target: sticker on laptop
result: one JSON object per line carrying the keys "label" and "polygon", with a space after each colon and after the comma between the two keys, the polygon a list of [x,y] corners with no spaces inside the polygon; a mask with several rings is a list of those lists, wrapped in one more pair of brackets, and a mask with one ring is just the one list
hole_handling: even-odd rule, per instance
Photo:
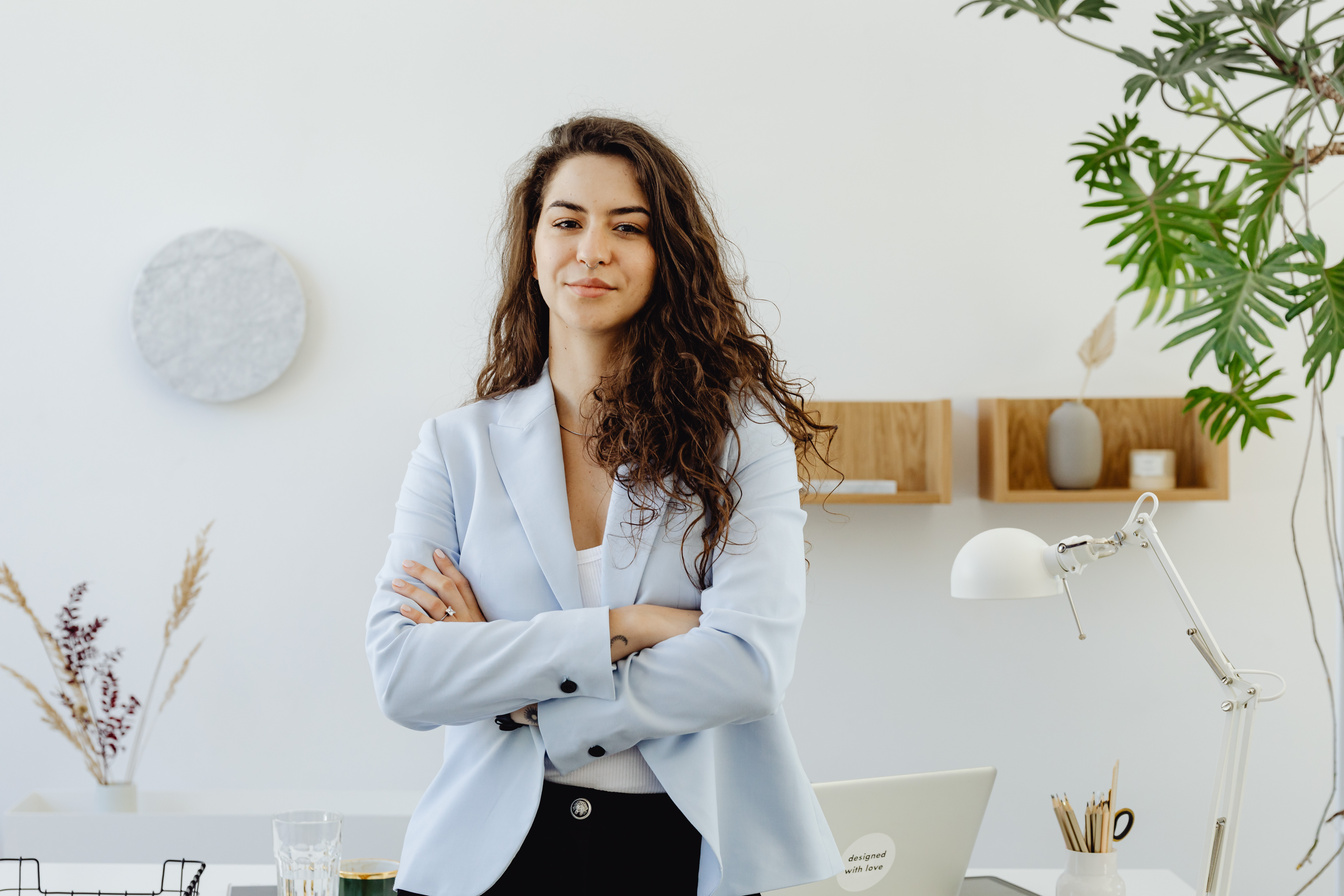
{"label": "sticker on laptop", "polygon": [[842,854],[845,869],[835,877],[841,888],[849,893],[867,890],[883,879],[890,870],[894,856],[894,841],[884,833],[871,833],[861,837],[852,843]]}

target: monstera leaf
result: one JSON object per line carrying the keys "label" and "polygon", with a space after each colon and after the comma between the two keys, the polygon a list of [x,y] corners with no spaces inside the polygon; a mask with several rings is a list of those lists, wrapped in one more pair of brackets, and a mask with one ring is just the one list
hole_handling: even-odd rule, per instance
{"label": "monstera leaf", "polygon": [[1122,47],[1119,56],[1139,68],[1140,72],[1129,79],[1124,86],[1124,97],[1127,102],[1133,97],[1136,106],[1142,103],[1149,91],[1158,83],[1174,87],[1188,103],[1193,101],[1189,77],[1194,76],[1211,85],[1220,80],[1232,80],[1237,72],[1255,66],[1258,59],[1243,45],[1230,43],[1220,34],[1212,33],[1203,43],[1180,44],[1166,51],[1155,47],[1151,57],[1132,47]]}
{"label": "monstera leaf", "polygon": [[1286,317],[1291,320],[1309,311],[1311,315],[1308,346],[1303,363],[1308,366],[1306,379],[1309,383],[1325,360],[1330,362],[1326,387],[1332,382],[1340,355],[1344,348],[1344,262],[1330,267],[1325,266],[1326,251],[1324,241],[1309,233],[1300,234],[1297,241],[1310,260],[1298,266],[1298,270],[1309,278],[1306,283],[1293,288],[1292,293],[1303,298],[1291,307]]}
{"label": "monstera leaf", "polygon": [[1123,121],[1113,116],[1109,125],[1103,121],[1097,125],[1098,130],[1085,133],[1091,139],[1074,142],[1074,146],[1085,147],[1088,151],[1073,157],[1068,161],[1080,163],[1074,181],[1086,181],[1090,191],[1096,187],[1098,180],[1109,183],[1121,172],[1128,173],[1130,169],[1130,154],[1136,150],[1148,157],[1159,149],[1157,141],[1143,136],[1134,137],[1133,133],[1139,123],[1138,115],[1128,114]]}
{"label": "monstera leaf", "polygon": [[1244,449],[1253,430],[1258,430],[1272,438],[1269,423],[1270,418],[1293,420],[1290,414],[1271,406],[1294,398],[1288,393],[1261,397],[1256,394],[1283,372],[1280,368],[1258,378],[1253,374],[1271,355],[1253,365],[1246,365],[1239,357],[1234,358],[1225,370],[1230,382],[1230,390],[1224,391],[1205,386],[1192,389],[1187,392],[1186,412],[1202,405],[1199,411],[1200,422],[1215,442],[1222,442],[1235,428],[1239,421],[1242,425],[1240,444]]}
{"label": "monstera leaf", "polygon": [[1280,213],[1285,192],[1298,193],[1294,179],[1302,171],[1302,163],[1289,153],[1273,135],[1263,134],[1257,140],[1264,154],[1249,165],[1242,189],[1250,194],[1240,217],[1243,250],[1252,256],[1263,250],[1270,238],[1269,229]]}
{"label": "monstera leaf", "polygon": [[1117,8],[1115,4],[1101,0],[1079,0],[1069,9],[1069,0],[973,0],[958,8],[958,13],[967,8],[979,5],[986,6],[980,16],[987,16],[1002,9],[1005,20],[1022,11],[1035,16],[1041,21],[1048,21],[1057,23],[1070,21],[1074,17],[1106,21],[1111,21],[1105,10]]}
{"label": "monstera leaf", "polygon": [[1189,19],[1210,21],[1230,17],[1271,30],[1276,30],[1309,5],[1308,0],[1243,0],[1239,2],[1224,0],[1214,0],[1211,10],[1205,13],[1190,15]]}
{"label": "monstera leaf", "polygon": [[1262,321],[1283,330],[1286,322],[1270,305],[1290,309],[1294,305],[1287,295],[1294,287],[1277,276],[1292,271],[1291,257],[1298,251],[1296,244],[1279,248],[1258,263],[1231,251],[1207,244],[1197,246],[1198,262],[1209,272],[1209,276],[1185,285],[1184,289],[1205,291],[1208,298],[1170,318],[1171,324],[1207,318],[1169,341],[1164,350],[1207,333],[1208,337],[1196,352],[1190,367],[1190,376],[1211,351],[1220,370],[1229,368],[1235,358],[1253,370],[1259,370],[1251,341],[1272,348],[1272,342],[1261,325]]}
{"label": "monstera leaf", "polygon": [[1123,228],[1108,244],[1108,249],[1130,240],[1117,262],[1123,270],[1134,264],[1136,271],[1134,281],[1125,291],[1136,291],[1151,283],[1149,275],[1155,273],[1162,284],[1175,284],[1177,271],[1187,269],[1194,250],[1192,242],[1216,242],[1219,214],[1200,205],[1200,192],[1211,184],[1199,180],[1198,172],[1177,170],[1178,157],[1172,153],[1164,158],[1156,153],[1149,161],[1148,170],[1153,187],[1147,190],[1125,169],[1112,165],[1110,180],[1096,179],[1095,190],[1113,194],[1113,198],[1092,201],[1084,205],[1089,208],[1113,209],[1090,220],[1086,226],[1123,221]]}

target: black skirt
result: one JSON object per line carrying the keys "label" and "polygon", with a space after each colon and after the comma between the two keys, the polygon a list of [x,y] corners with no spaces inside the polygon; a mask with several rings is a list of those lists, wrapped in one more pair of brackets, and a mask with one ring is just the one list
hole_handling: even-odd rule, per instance
{"label": "black skirt", "polygon": [[[587,896],[626,896],[636,893],[646,896],[694,896],[697,890],[701,837],[666,794],[625,794],[545,782],[538,810],[526,838],[501,878],[486,892],[486,896],[536,896],[541,893],[578,893]],[[408,891],[397,891],[403,896],[419,896]]]}
{"label": "black skirt", "polygon": [[666,794],[626,794],[545,782],[539,807],[527,837],[500,880],[486,892],[491,896],[534,896],[541,892],[627,895],[635,892],[657,896],[694,896],[697,888],[701,837]]}

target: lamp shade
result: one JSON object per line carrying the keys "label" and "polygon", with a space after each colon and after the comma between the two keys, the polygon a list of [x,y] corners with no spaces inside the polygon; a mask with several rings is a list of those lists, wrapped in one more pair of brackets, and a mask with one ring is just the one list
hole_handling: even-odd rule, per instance
{"label": "lamp shade", "polygon": [[1014,528],[998,528],[979,533],[962,547],[953,563],[951,574],[951,593],[954,598],[985,599],[1047,597],[1063,593],[1063,584],[1057,562],[1051,570],[1051,547],[1031,532]]}

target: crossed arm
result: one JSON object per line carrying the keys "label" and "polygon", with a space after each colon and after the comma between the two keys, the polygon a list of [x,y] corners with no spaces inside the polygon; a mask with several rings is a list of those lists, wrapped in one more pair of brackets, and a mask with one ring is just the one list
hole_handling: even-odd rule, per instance
{"label": "crossed arm", "polygon": [[[432,569],[412,560],[401,563],[407,574],[428,586],[428,591],[399,578],[392,582],[392,591],[414,602],[401,605],[400,613],[416,624],[450,623],[467,624],[486,622],[468,581],[443,550],[435,549],[433,556],[436,568]],[[699,624],[700,611],[679,609],[650,604],[639,604],[609,609],[610,661],[615,663],[633,653],[655,645],[671,637],[686,633]],[[514,722],[536,725],[536,703],[511,712]]]}
{"label": "crossed arm", "polygon": [[[729,544],[713,565],[713,582],[700,593],[700,612],[640,603],[624,607],[545,611],[525,620],[484,620],[469,583],[452,560],[457,542],[453,493],[434,421],[423,429],[399,502],[391,565],[380,575],[384,591],[371,608],[367,645],[380,704],[389,718],[414,729],[479,722],[538,702],[540,730],[552,760],[563,773],[591,761],[592,745],[614,753],[641,741],[758,719],[777,710],[791,676],[804,607],[803,523],[792,443],[778,424],[748,423],[738,429],[727,459],[741,497],[730,522]],[[571,678],[578,688],[559,688]],[[430,624],[447,616],[451,624]]]}

